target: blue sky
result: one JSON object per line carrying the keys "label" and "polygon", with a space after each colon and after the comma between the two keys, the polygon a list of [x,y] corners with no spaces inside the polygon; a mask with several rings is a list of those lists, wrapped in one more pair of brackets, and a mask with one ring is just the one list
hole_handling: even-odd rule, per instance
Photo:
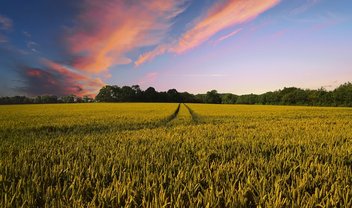
{"label": "blue sky", "polygon": [[264,1],[248,0],[170,0],[166,1],[154,0],[145,1],[101,0],[54,1],[40,0],[27,1],[13,0],[0,0],[0,96],[53,94],[62,95],[68,94],[93,95],[103,86],[107,84],[120,86],[138,84],[144,89],[152,85],[158,90],[167,90],[172,88],[193,93],[203,93],[211,89],[238,94],[261,93],[291,86],[314,89],[324,87],[329,90],[352,79],[352,2],[345,0],[334,1],[328,0],[268,0]]}

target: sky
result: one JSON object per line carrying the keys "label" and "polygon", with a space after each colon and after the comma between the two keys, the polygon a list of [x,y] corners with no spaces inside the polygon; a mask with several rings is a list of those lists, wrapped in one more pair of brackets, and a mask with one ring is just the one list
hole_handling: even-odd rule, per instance
{"label": "sky", "polygon": [[246,94],[251,93],[262,93],[292,86],[308,89],[317,89],[323,87],[328,90],[332,90],[339,85],[352,80],[352,1],[348,0],[153,0],[33,0],[29,1],[17,0],[0,0],[0,96],[24,95],[28,96],[47,95],[66,95],[70,94],[94,96],[105,85],[131,86],[137,84],[143,89],[153,86],[157,91],[165,91],[175,88],[180,92],[201,93],[214,89],[222,93]]}

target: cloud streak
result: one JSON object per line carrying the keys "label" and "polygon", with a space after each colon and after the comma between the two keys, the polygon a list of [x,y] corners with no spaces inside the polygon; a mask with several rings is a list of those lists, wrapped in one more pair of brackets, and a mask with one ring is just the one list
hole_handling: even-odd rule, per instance
{"label": "cloud streak", "polygon": [[[64,33],[61,38],[65,46],[65,52],[64,57],[59,58],[61,62],[55,62],[45,58],[41,54],[37,54],[39,57],[39,63],[33,64],[24,64],[20,66],[18,71],[23,80],[24,86],[19,89],[20,91],[30,95],[52,94],[61,95],[73,94],[81,96],[94,94],[105,84],[101,79],[96,77],[107,77],[109,68],[115,65],[132,63],[127,54],[144,47],[156,45],[162,43],[166,37],[173,24],[173,19],[178,15],[184,11],[186,0],[169,0],[165,1],[155,0],[135,0],[131,1],[119,0],[81,0],[79,9],[76,15],[73,19],[74,24],[70,27],[66,27]],[[31,35],[27,32],[25,32],[27,47],[32,52],[36,52],[35,47],[39,45],[30,39]],[[13,26],[11,20],[0,15],[0,26],[5,29],[9,29]],[[149,80],[157,75],[151,75],[147,77]],[[0,43],[6,40],[0,37]]]}
{"label": "cloud streak", "polygon": [[[137,66],[153,59],[158,56],[168,52],[179,54],[184,53],[204,43],[221,31],[234,27],[251,20],[277,4],[280,0],[222,0],[215,3],[199,17],[179,36],[170,41],[170,35],[176,17],[186,10],[188,0],[103,0],[99,1],[93,0],[80,0],[79,8],[73,19],[73,23],[70,27],[66,27],[62,38],[65,50],[61,57],[51,58],[45,58],[42,54],[36,53],[37,59],[29,64],[20,65],[20,73],[25,85],[20,90],[31,95],[50,94],[65,95],[69,94],[84,95],[92,95],[105,84],[99,77],[103,77],[107,75],[112,66],[132,63],[131,57],[139,50],[154,47],[152,51],[143,54],[133,63]],[[0,15],[0,29],[6,32],[14,26],[12,20]],[[29,33],[23,32],[27,38],[26,45],[33,55],[40,43],[32,41]],[[145,76],[140,83],[152,82],[159,75],[152,73]],[[240,28],[230,33],[217,39],[218,43],[238,33]],[[0,35],[0,43],[8,40]]]}
{"label": "cloud streak", "polygon": [[249,21],[255,18],[262,13],[279,3],[279,0],[264,0],[260,1],[254,0],[226,0],[214,4],[198,21],[194,23],[192,27],[183,34],[179,39],[172,43],[159,46],[156,49],[141,55],[135,63],[137,66],[152,59],[157,56],[167,52],[171,52],[179,54],[183,53],[196,47],[203,43],[219,32],[223,30]]}
{"label": "cloud streak", "polygon": [[152,51],[146,53],[139,56],[138,60],[135,61],[135,66],[139,66],[146,62],[147,62],[153,59],[158,56],[163,54],[169,51],[171,46],[172,45],[168,45],[164,44],[158,46]]}
{"label": "cloud streak", "polygon": [[201,44],[220,31],[227,28],[252,20],[260,14],[277,4],[280,1],[276,0],[265,0],[261,1],[253,0],[229,0],[224,3],[219,3],[214,5],[207,13],[204,19],[195,24],[195,26],[183,35],[179,41],[177,46],[171,50],[177,53],[182,53],[187,51]]}
{"label": "cloud streak", "polygon": [[127,64],[132,61],[126,54],[142,47],[155,45],[161,43],[172,25],[172,19],[184,10],[184,0],[171,0],[165,1],[155,0],[141,1],[137,2],[133,1],[111,0],[96,1],[94,0],[85,0],[83,9],[77,17],[75,26],[69,29],[65,38],[68,44],[68,49],[73,58],[72,62],[72,66],[79,70],[94,73],[100,73],[108,70],[111,66],[121,64]]}
{"label": "cloud streak", "polygon": [[297,15],[305,12],[316,5],[317,4],[321,2],[321,0],[307,0],[306,3],[294,9],[289,13],[292,15]]}
{"label": "cloud streak", "polygon": [[235,35],[239,33],[242,29],[240,28],[241,29],[237,29],[230,33],[223,36],[219,38],[215,41],[215,44],[217,44]]}
{"label": "cloud streak", "polygon": [[43,57],[43,56],[33,52],[34,46],[39,45],[31,40],[26,40],[26,45],[30,51],[28,51],[14,47],[7,39],[7,38],[0,35],[0,43],[3,42],[7,43],[0,46],[0,60],[1,66],[6,70],[5,75],[14,72],[19,76],[19,80],[15,80],[19,86],[13,88],[14,91],[18,93],[23,93],[27,95],[32,96],[48,94],[61,96],[65,95],[74,94],[80,96],[86,95],[93,96],[96,94],[98,89],[99,89],[106,84],[102,80],[87,73],[82,73],[69,66],[64,65],[58,62],[53,61]]}

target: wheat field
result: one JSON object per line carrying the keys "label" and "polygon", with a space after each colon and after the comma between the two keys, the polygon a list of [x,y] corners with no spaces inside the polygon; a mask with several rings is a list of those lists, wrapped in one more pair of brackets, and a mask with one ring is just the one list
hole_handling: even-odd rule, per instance
{"label": "wheat field", "polygon": [[347,108],[229,105],[140,103],[126,103],[110,104],[94,103],[84,104],[23,105],[0,106],[0,207],[352,207],[352,108]]}

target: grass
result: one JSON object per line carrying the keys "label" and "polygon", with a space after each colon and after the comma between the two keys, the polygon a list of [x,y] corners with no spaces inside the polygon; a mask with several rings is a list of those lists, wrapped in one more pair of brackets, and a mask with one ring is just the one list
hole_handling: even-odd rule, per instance
{"label": "grass", "polygon": [[0,207],[211,207],[352,207],[352,108],[291,107],[271,106],[181,104],[178,110],[178,104],[160,104],[126,103],[119,104],[30,105],[16,106],[0,106]]}

